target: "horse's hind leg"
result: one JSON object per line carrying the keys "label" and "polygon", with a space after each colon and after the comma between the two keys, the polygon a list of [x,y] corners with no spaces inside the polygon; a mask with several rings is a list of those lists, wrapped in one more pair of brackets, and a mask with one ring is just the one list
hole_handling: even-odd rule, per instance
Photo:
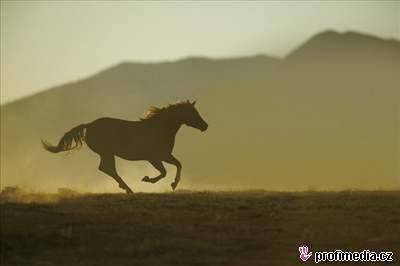
{"label": "horse's hind leg", "polygon": [[155,161],[151,160],[153,161],[149,161],[160,173],[161,174],[153,178],[148,178],[150,177],[146,176],[142,179],[142,181],[147,182],[154,183],[158,182],[158,181],[166,176],[166,172],[165,168],[162,163],[161,161]]}
{"label": "horse's hind leg", "polygon": [[118,174],[116,171],[115,164],[115,158],[114,156],[106,155],[108,156],[101,155],[101,161],[99,166],[99,170],[109,175],[115,179],[118,183],[120,188],[124,189],[127,193],[134,193]]}
{"label": "horse's hind leg", "polygon": [[171,183],[171,186],[173,190],[175,190],[180,180],[181,174],[182,165],[181,164],[173,155],[170,155],[169,157],[163,160],[164,161],[171,164],[175,165],[177,168],[176,176],[174,182]]}

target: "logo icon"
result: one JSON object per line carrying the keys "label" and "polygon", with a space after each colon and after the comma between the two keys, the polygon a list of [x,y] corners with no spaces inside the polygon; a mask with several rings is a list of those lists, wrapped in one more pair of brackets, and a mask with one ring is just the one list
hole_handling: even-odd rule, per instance
{"label": "logo icon", "polygon": [[308,246],[300,246],[299,248],[300,256],[299,256],[302,261],[305,262],[312,256],[312,252],[308,252]]}

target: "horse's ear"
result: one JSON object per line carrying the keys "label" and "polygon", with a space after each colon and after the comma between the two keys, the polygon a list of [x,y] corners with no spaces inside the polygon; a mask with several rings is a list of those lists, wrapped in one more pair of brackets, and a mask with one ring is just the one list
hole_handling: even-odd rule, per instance
{"label": "horse's ear", "polygon": [[194,107],[196,103],[196,100],[195,100],[191,103]]}

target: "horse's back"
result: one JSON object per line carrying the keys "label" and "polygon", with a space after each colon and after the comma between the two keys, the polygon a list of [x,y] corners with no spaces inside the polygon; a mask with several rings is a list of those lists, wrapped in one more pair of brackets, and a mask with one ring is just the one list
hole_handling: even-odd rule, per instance
{"label": "horse's back", "polygon": [[102,153],[106,152],[110,152],[115,149],[128,144],[130,139],[133,137],[137,137],[144,134],[140,132],[144,131],[140,125],[140,121],[131,121],[119,119],[104,117],[106,118],[100,118],[86,125],[86,131],[87,129],[85,140],[89,147],[96,152]]}
{"label": "horse's back", "polygon": [[93,121],[89,124],[88,125],[96,127],[101,126],[99,127],[122,126],[128,126],[130,125],[139,123],[141,121],[132,121],[121,119],[114,118],[108,117],[103,117]]}

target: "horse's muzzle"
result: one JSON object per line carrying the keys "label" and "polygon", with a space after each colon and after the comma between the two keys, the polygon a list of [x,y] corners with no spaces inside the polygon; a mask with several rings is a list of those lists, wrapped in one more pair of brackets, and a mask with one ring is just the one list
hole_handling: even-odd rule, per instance
{"label": "horse's muzzle", "polygon": [[208,128],[208,124],[206,123],[203,125],[202,126],[200,129],[202,132],[206,131]]}

